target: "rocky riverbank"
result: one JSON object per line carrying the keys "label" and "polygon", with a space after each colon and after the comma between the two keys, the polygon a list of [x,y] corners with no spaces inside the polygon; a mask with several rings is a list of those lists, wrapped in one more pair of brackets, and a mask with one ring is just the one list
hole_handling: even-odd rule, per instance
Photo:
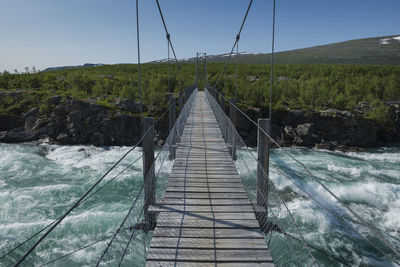
{"label": "rocky riverbank", "polygon": [[[0,116],[0,142],[11,143],[25,142],[38,140],[65,145],[80,144],[92,144],[96,146],[125,145],[132,145],[138,142],[140,135],[140,120],[137,115],[141,105],[126,99],[119,99],[111,108],[97,104],[95,99],[84,101],[69,99],[64,100],[59,96],[53,96],[49,101],[50,109],[45,113],[40,111],[38,106],[23,114],[10,116]],[[395,118],[394,127],[389,129],[363,117],[358,114],[332,109],[317,111],[288,110],[277,112],[273,115],[272,136],[281,146],[297,146],[314,147],[323,149],[354,150],[360,148],[380,146],[384,144],[400,141],[400,110],[399,105],[392,105],[393,118]],[[257,130],[246,118],[238,116],[238,130],[248,146],[256,146],[257,136]],[[167,122],[161,121],[160,125],[156,126],[156,134],[155,143],[161,146],[167,135]],[[261,109],[245,110],[255,121],[261,117],[266,117]]]}
{"label": "rocky riverbank", "polygon": [[[356,151],[362,148],[376,147],[400,141],[400,109],[399,105],[391,105],[391,111],[394,119],[392,128],[385,125],[381,125],[375,121],[369,120],[359,114],[331,109],[316,111],[286,110],[274,114],[272,128],[272,137],[282,146],[296,146],[313,147],[322,149],[348,151],[349,150]],[[239,119],[239,132],[248,145],[255,146],[257,139],[257,133],[245,118]],[[253,110],[250,114],[255,120],[259,117],[265,117],[260,110]]]}
{"label": "rocky riverbank", "polygon": [[132,102],[128,100],[122,100],[115,104],[119,109],[117,110],[96,104],[96,101],[82,101],[70,99],[63,101],[60,96],[54,96],[49,100],[51,109],[45,114],[41,114],[39,107],[36,107],[27,112],[20,115],[0,117],[0,142],[13,143],[41,140],[46,142],[66,145],[75,144],[92,144],[96,146],[123,145],[131,145],[136,143],[140,137],[140,118],[126,114],[132,112],[137,112],[140,107],[137,103]]}

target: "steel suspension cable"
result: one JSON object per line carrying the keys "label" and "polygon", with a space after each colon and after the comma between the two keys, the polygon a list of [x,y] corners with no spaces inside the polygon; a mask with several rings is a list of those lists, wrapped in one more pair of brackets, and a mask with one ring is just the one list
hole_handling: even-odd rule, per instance
{"label": "steel suspension cable", "polygon": [[[97,244],[110,238],[115,234],[113,234],[108,236],[107,236],[96,241],[88,244],[75,250],[65,254],[59,257],[45,263],[41,265],[38,266],[40,267],[45,266],[55,262],[59,260],[69,256],[73,254],[83,250],[87,248]],[[123,230],[127,230],[130,228],[127,228]]]}
{"label": "steel suspension cable", "polygon": [[[156,0],[156,1],[160,16],[161,17],[165,32],[167,36],[170,36],[170,34],[167,28],[163,14],[158,0]],[[170,38],[166,37],[168,38],[168,41],[171,47],[172,53],[173,51],[174,58],[177,64],[179,65],[178,61],[174,48],[170,39]]]}
{"label": "steel suspension cable", "polygon": [[[326,206],[319,201],[306,191],[300,186],[290,177],[278,167],[274,165],[271,166],[275,166],[279,173],[280,173],[284,176],[290,181],[298,188],[313,200],[321,207],[329,213],[340,221],[344,223],[344,225],[349,227],[363,239],[378,251],[398,265],[400,265],[398,261],[397,261],[390,255],[386,253],[380,248],[354,228],[354,227],[343,218],[335,213],[330,211]],[[284,202],[282,202],[286,208],[289,214],[292,218],[292,220],[296,227],[298,227],[294,219],[289,210]],[[249,167],[242,157],[243,162],[249,173],[251,172]],[[300,232],[301,240],[297,239],[307,245],[309,245],[305,241],[303,237]],[[319,251],[324,254],[328,255],[327,252],[323,252],[319,249],[310,245],[311,248],[313,248]],[[254,158],[255,163],[258,161],[250,151],[250,155]],[[261,167],[262,174],[266,176],[266,174]],[[266,201],[263,196],[262,198],[265,203]],[[386,234],[390,237],[395,238],[388,234]],[[330,255],[330,257],[335,258],[334,256]],[[238,135],[237,131],[235,135]]]}
{"label": "steel suspension cable", "polygon": [[238,102],[238,68],[239,52],[239,36],[237,36],[236,49],[236,88],[235,97],[235,101]]}
{"label": "steel suspension cable", "polygon": [[[106,183],[99,188],[82,201],[79,205],[80,206],[81,205],[94,195],[107,186],[117,178],[124,172],[134,164],[140,159],[141,159],[143,155],[141,155],[129,165],[120,172]],[[23,245],[31,240],[35,237],[53,224],[62,217],[60,216],[49,224],[33,235],[31,236],[21,243],[17,245],[17,246],[10,250],[2,256],[1,255],[0,260],[4,258]]]}
{"label": "steel suspension cable", "polygon": [[[294,161],[300,165],[310,177],[314,180],[337,201],[354,216],[366,227],[383,243],[389,248],[398,256],[400,257],[400,252],[396,249],[390,244],[372,227],[363,219],[351,208],[341,201],[339,197],[338,197],[328,188],[323,184],[319,178],[312,174],[310,170],[300,161],[293,156],[288,152],[284,150],[281,151]],[[270,141],[275,144],[278,148],[282,148],[280,144],[274,139],[263,129],[259,127],[257,123],[253,120],[233,103],[230,104],[238,111],[248,120],[258,128],[261,132],[267,136]],[[221,95],[218,91],[213,88],[210,88],[213,90],[227,101],[227,99]]]}
{"label": "steel suspension cable", "polygon": [[[63,215],[54,222],[50,228],[50,229],[45,232],[35,243],[22,257],[14,266],[19,266],[34,249],[44,240],[46,236],[52,232],[74,209],[79,206],[82,202],[99,183],[118,165],[124,158],[134,150],[137,146],[136,145],[133,147],[124,154],[112,167],[94,184],[85,192],[83,196],[82,196],[75,202],[73,206],[68,209]],[[148,130],[145,134],[139,141],[138,143],[140,143],[144,137],[150,131]]]}
{"label": "steel suspension cable", "polygon": [[[169,43],[170,37],[168,33],[167,36],[167,40],[168,38],[167,42],[168,52],[167,51],[168,56],[167,61],[168,59],[168,90],[170,94],[171,92],[170,75],[170,41]],[[171,97],[171,95],[168,96]]]}
{"label": "steel suspension cable", "polygon": [[[96,265],[97,267],[101,262],[117,236],[121,230],[123,225],[124,225],[132,211],[141,193],[144,189],[144,182],[132,205],[130,209],[122,222],[117,230],[114,234],[112,239],[103,252],[102,255]],[[119,266],[121,265],[124,258],[126,254],[128,248],[132,240],[134,233],[134,231],[133,231],[125,247],[122,255],[119,262]],[[156,162],[159,157],[160,157],[161,153],[159,153],[154,159],[152,166],[155,167]],[[144,211],[144,207],[143,207],[137,219],[136,220],[136,225],[141,217],[141,216]],[[161,171],[161,169],[162,163],[159,168],[157,174],[156,172],[155,177],[157,177]],[[161,162],[165,161],[167,155],[164,155],[164,157]]]}
{"label": "steel suspension cable", "polygon": [[237,44],[246,21],[248,14],[253,2],[253,0],[250,0],[249,4],[246,11],[245,15],[243,19],[238,33],[236,36],[236,38],[231,50],[223,68],[217,80],[214,84],[213,86],[215,87],[219,82],[222,76],[226,70],[227,66],[227,65],[230,61],[231,58],[234,51],[234,49]]}
{"label": "steel suspension cable", "polygon": [[272,166],[275,166],[279,173],[280,173],[284,176],[290,181],[298,188],[314,201],[322,208],[328,212],[330,214],[342,222],[348,227],[356,233],[363,239],[373,247],[379,251],[383,255],[387,257],[394,262],[400,266],[399,262],[398,262],[389,255],[386,253],[371,241],[364,236],[342,217],[331,211],[323,204],[304,189],[300,186],[288,175],[278,167],[272,164]]}
{"label": "steel suspension cable", "polygon": [[[65,218],[67,216],[77,207],[84,202],[84,200],[90,193],[109,173],[129,154],[142,142],[144,138],[150,131],[154,126],[148,129],[134,146],[130,149],[116,162],[114,164],[95,184],[91,186],[87,192],[79,199],[74,204],[70,209],[57,219],[49,225],[25,241],[23,243],[27,242],[49,227],[51,228],[45,232],[35,243],[22,257],[14,266],[19,266],[32,251],[43,241],[45,237],[55,229]],[[168,108],[155,122],[154,125],[156,125],[167,113],[172,107],[170,104]],[[15,247],[12,251],[10,251],[7,255],[16,249]],[[21,244],[17,247],[19,247],[23,244]],[[1,257],[5,257],[5,255]]]}
{"label": "steel suspension cable", "polygon": [[271,64],[270,83],[270,87],[269,106],[269,116],[270,122],[272,125],[272,95],[273,83],[274,65],[274,52],[275,34],[275,23],[276,5],[276,0],[273,0],[273,17],[272,36],[272,43],[271,60]]}
{"label": "steel suspension cable", "polygon": [[141,78],[141,68],[140,51],[139,24],[139,13],[138,0],[136,0],[136,15],[137,41],[137,46],[138,64],[138,84],[139,90],[140,104],[141,102],[140,109],[140,114],[141,122],[143,119],[143,101],[142,97]]}
{"label": "steel suspension cable", "polygon": [[[113,242],[122,229],[122,227],[128,218],[132,211],[138,199],[138,197],[137,197],[136,197],[127,214],[124,218],[117,230],[112,236],[112,237],[111,241],[107,244],[106,248],[103,252],[99,260],[96,265],[96,266],[100,266],[99,265],[102,260]],[[144,182],[143,184],[137,195],[138,196],[139,196],[144,189]],[[143,208],[139,216],[138,215],[138,219],[140,218],[143,211]]]}
{"label": "steel suspension cable", "polygon": [[[324,250],[320,248],[313,245],[310,245],[308,242],[308,246],[317,251],[329,257],[346,266],[348,266],[350,267],[351,265],[347,263],[343,260],[338,257],[331,254],[330,254]],[[302,241],[298,238],[288,233],[284,232],[284,234],[300,242]]]}
{"label": "steel suspension cable", "polygon": [[[170,64],[170,55],[169,57],[170,50],[171,48],[174,58],[176,65],[177,63],[178,77],[178,81],[181,80],[183,80],[183,76],[181,74],[181,66],[177,58],[176,53],[171,40],[169,31],[168,31],[164,17],[161,7],[158,0],[156,0],[157,5],[159,12],[163,25],[166,35],[168,43],[168,64]],[[170,88],[169,86],[169,93],[171,93]]]}

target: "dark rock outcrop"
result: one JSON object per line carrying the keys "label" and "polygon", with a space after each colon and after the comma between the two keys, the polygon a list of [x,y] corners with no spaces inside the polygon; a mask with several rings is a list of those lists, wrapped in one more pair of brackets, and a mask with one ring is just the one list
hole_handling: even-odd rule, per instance
{"label": "dark rock outcrop", "polygon": [[11,116],[7,117],[3,116],[0,116],[0,131],[7,131],[20,127],[24,125],[24,118],[19,116]]}
{"label": "dark rock outcrop", "polygon": [[141,103],[137,103],[132,101],[128,99],[120,99],[115,103],[117,107],[118,107],[123,111],[127,111],[133,113],[139,113],[141,109]]}
{"label": "dark rock outcrop", "polygon": [[[314,147],[322,149],[336,149],[344,151],[358,147],[372,147],[381,145],[388,142],[396,142],[400,141],[400,108],[394,111],[396,119],[395,123],[396,127],[395,133],[387,131],[384,126],[347,111],[342,111],[331,109],[320,111],[309,111],[291,110],[283,111],[278,114],[274,114],[271,135],[281,146],[297,146]],[[239,132],[248,146],[256,146],[257,138],[257,130],[255,126],[250,124],[244,119],[239,116],[238,121]],[[255,122],[260,117],[268,117],[253,113],[251,117]]]}
{"label": "dark rock outcrop", "polygon": [[311,112],[307,114],[301,111],[288,111],[286,116],[282,120],[277,122],[278,126],[283,128],[286,135],[282,138],[281,136],[275,136],[281,145],[294,145],[327,149],[333,149],[337,147],[343,148],[352,146],[363,147],[369,147],[381,144],[378,134],[378,126],[374,123],[366,119],[357,116],[347,111],[342,111],[331,109],[318,112]]}
{"label": "dark rock outcrop", "polygon": [[19,117],[16,116],[0,118],[0,142],[23,142],[37,140],[51,140],[63,144],[92,144],[97,146],[120,145],[131,145],[136,143],[140,137],[140,120],[135,117],[122,114],[110,109],[94,103],[90,103],[78,100],[68,99],[62,103],[62,97],[56,96],[48,100],[53,107],[50,113],[46,116],[40,116],[38,107],[33,109]]}
{"label": "dark rock outcrop", "polygon": [[[46,140],[61,144],[92,144],[98,146],[121,145],[134,145],[141,137],[140,121],[138,117],[126,115],[132,113],[137,113],[140,109],[140,105],[127,99],[119,99],[115,104],[119,111],[96,104],[95,100],[91,98],[88,102],[71,99],[64,100],[59,96],[55,96],[49,99],[50,111],[45,115],[41,115],[38,107],[34,108],[23,114],[6,117],[0,117],[0,142],[8,142],[12,143],[39,140]],[[331,109],[319,111],[284,110],[273,114],[273,123],[271,129],[271,136],[282,146],[298,146],[315,147],[321,149],[336,149],[342,151],[355,150],[359,147],[370,147],[382,145],[386,142],[400,142],[400,106],[392,105],[392,111],[394,120],[393,127],[390,132],[383,126],[350,112]],[[237,114],[238,118],[237,127],[246,144],[253,147],[257,145],[257,129],[254,123],[259,118],[266,117],[266,110],[258,109],[249,109],[244,111],[254,122],[250,121],[241,114]],[[155,143],[161,146],[168,134],[168,122],[160,121],[155,130]]]}

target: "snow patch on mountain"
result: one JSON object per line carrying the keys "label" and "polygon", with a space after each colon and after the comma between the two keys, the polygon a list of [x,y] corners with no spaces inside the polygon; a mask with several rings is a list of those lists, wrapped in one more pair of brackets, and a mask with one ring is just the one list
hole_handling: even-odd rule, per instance
{"label": "snow patch on mountain", "polygon": [[400,42],[400,36],[395,36],[397,37],[392,37],[380,39],[379,44],[384,45],[392,43],[390,42],[391,40],[398,41]]}

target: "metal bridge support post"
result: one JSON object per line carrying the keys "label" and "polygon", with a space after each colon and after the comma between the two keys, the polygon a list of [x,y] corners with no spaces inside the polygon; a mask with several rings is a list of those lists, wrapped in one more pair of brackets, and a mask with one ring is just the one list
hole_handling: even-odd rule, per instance
{"label": "metal bridge support post", "polygon": [[228,128],[232,128],[228,134],[229,142],[231,147],[230,148],[230,153],[233,160],[235,160],[237,159],[236,152],[236,139],[235,130],[237,122],[237,113],[236,109],[234,105],[236,105],[236,100],[235,98],[231,98],[230,101],[230,110],[229,115],[233,126],[232,126]]}
{"label": "metal bridge support post", "polygon": [[[170,107],[169,112],[169,133],[171,134],[172,131],[174,131],[174,127],[176,119],[176,100],[173,94],[169,94],[169,103]],[[174,159],[175,157],[175,140],[176,142],[175,136],[177,135],[173,134],[170,137],[169,150],[170,154],[169,157],[170,159]]]}
{"label": "metal bridge support post", "polygon": [[143,119],[143,123],[142,125],[143,129],[143,133],[147,133],[144,137],[142,142],[143,156],[143,166],[144,188],[144,196],[145,200],[144,207],[145,217],[146,223],[150,224],[151,228],[154,228],[156,221],[156,214],[148,211],[149,206],[156,204],[156,187],[154,161],[154,119],[147,117]]}
{"label": "metal bridge support post", "polygon": [[188,88],[185,88],[184,102],[185,104],[188,100],[190,95],[190,87],[186,87]]}
{"label": "metal bridge support post", "polygon": [[220,106],[223,112],[225,113],[226,108],[225,105],[224,94],[221,90],[220,95],[220,100],[219,98],[220,102]]}
{"label": "metal bridge support post", "polygon": [[262,229],[269,228],[269,223],[267,222],[268,216],[268,197],[269,175],[269,163],[270,145],[270,141],[269,137],[265,135],[265,133],[270,134],[271,125],[270,123],[270,119],[258,119],[258,131],[257,146],[258,154],[257,177],[257,187],[256,194],[257,206],[261,209],[257,213],[257,218]]}
{"label": "metal bridge support post", "polygon": [[199,54],[197,51],[196,56],[196,60],[195,75],[195,85],[197,89],[198,87],[198,70],[199,58]]}
{"label": "metal bridge support post", "polygon": [[179,94],[178,104],[179,108],[179,114],[181,114],[183,109],[184,103],[184,96],[182,91],[180,91]]}
{"label": "metal bridge support post", "polygon": [[207,74],[207,56],[205,52],[204,55],[204,88],[206,88],[208,83]]}

